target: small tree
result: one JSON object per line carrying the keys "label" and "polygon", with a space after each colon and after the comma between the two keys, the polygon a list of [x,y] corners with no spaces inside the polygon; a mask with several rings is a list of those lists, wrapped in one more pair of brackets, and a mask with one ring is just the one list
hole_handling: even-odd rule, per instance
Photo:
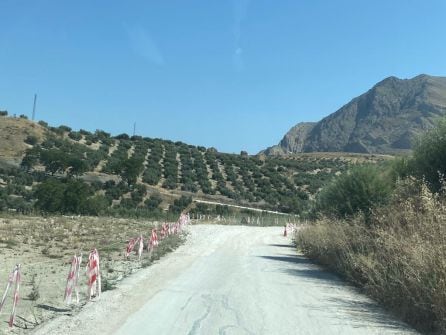
{"label": "small tree", "polygon": [[143,161],[140,159],[131,157],[123,162],[122,163],[122,171],[121,175],[124,180],[126,180],[129,185],[135,184],[137,180],[137,178],[142,171],[144,167],[143,165]]}
{"label": "small tree", "polygon": [[130,138],[128,134],[124,133],[123,133],[121,134],[120,134],[116,136],[115,135],[115,139],[124,140],[129,140],[129,138]]}
{"label": "small tree", "polygon": [[50,149],[52,150],[41,151],[40,156],[41,163],[45,166],[45,170],[53,175],[58,172],[64,172],[67,166],[66,158],[67,158],[65,153],[60,150],[56,149]]}
{"label": "small tree", "polygon": [[80,141],[82,139],[82,135],[78,132],[74,131],[72,131],[68,133],[68,137],[75,141]]}
{"label": "small tree", "polygon": [[88,212],[89,202],[88,198],[92,193],[89,185],[79,180],[68,180],[64,191],[63,200],[63,212],[68,213],[81,213],[83,214]]}
{"label": "small tree", "polygon": [[152,194],[149,199],[146,199],[144,205],[145,203],[146,208],[153,211],[159,209],[159,205],[162,203],[162,199],[160,195],[158,194]]}
{"label": "small tree", "polygon": [[37,144],[38,140],[39,139],[35,136],[33,135],[29,135],[25,138],[24,142],[28,144],[33,145]]}
{"label": "small tree", "polygon": [[72,128],[65,125],[60,125],[58,128],[63,132],[69,132],[67,133],[71,132]]}
{"label": "small tree", "polygon": [[179,213],[189,206],[192,202],[192,197],[188,197],[183,195],[178,199],[174,200],[173,204],[169,207],[169,211],[175,213]]}
{"label": "small tree", "polygon": [[415,175],[426,180],[433,191],[438,191],[442,188],[443,181],[446,175],[446,119],[442,119],[435,128],[429,131],[419,138],[415,146],[412,161],[408,162]]}
{"label": "small tree", "polygon": [[108,200],[105,196],[101,195],[97,195],[89,198],[87,203],[86,205],[85,212],[90,215],[99,215],[105,212],[106,209],[111,205],[111,201]]}
{"label": "small tree", "polygon": [[22,158],[21,167],[23,170],[28,171],[38,162],[40,156],[40,152],[41,148],[38,146],[34,146],[33,148],[27,149],[27,150],[23,159]]}
{"label": "small tree", "polygon": [[230,211],[228,206],[226,205],[216,205],[215,209],[215,213],[222,216],[229,215]]}
{"label": "small tree", "polygon": [[69,168],[68,173],[71,176],[79,176],[88,171],[88,165],[82,160],[78,158],[74,157],[68,159],[67,164]]}
{"label": "small tree", "polygon": [[46,212],[61,212],[63,208],[63,201],[65,186],[63,183],[56,179],[51,178],[45,181],[38,185],[34,194],[34,195],[37,200],[35,203],[36,208]]}

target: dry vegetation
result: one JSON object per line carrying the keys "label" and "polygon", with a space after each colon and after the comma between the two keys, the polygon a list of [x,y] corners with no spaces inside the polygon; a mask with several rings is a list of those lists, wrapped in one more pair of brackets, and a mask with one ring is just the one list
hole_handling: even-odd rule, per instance
{"label": "dry vegetation", "polygon": [[26,149],[31,146],[24,142],[27,136],[35,136],[40,143],[44,137],[45,128],[38,124],[23,118],[13,118],[2,116],[0,116],[0,159],[8,161],[20,162],[21,159]]}
{"label": "dry vegetation", "polygon": [[[139,268],[148,266],[153,261],[160,258],[164,254],[176,248],[182,241],[182,236],[171,236],[163,240],[150,257],[146,251],[139,262],[136,255],[131,255],[129,260],[124,259],[124,251],[129,238],[135,237],[142,233],[147,239],[151,230],[157,223],[137,220],[89,217],[28,217],[16,216],[0,218],[0,253],[2,262],[0,269],[0,288],[2,294],[9,273],[17,262],[22,264],[22,277],[21,294],[16,321],[15,332],[21,333],[52,317],[62,314],[71,314],[86,302],[86,279],[81,269],[80,288],[81,302],[79,306],[67,306],[63,301],[66,280],[72,256],[76,253],[83,252],[83,270],[89,251],[93,248],[97,248],[100,254],[103,291],[112,289],[117,282]],[[4,322],[8,319],[11,309],[12,297],[8,297],[6,305],[0,316],[2,323],[0,327],[0,332],[6,331],[8,325]]]}
{"label": "dry vegetation", "polygon": [[389,205],[374,210],[369,222],[365,223],[363,217],[359,215],[347,221],[323,219],[299,231],[296,237],[298,244],[304,253],[342,274],[349,280],[364,288],[366,292],[379,301],[403,319],[420,329],[438,334],[446,334],[446,200],[437,194],[431,193],[426,186],[411,179],[399,183]]}

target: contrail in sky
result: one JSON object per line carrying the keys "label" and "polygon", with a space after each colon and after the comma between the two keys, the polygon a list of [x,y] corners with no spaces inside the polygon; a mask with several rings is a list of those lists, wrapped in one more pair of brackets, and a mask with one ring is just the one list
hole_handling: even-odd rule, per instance
{"label": "contrail in sky", "polygon": [[243,50],[242,45],[241,47],[242,30],[241,26],[244,19],[246,18],[250,0],[234,0],[233,5],[234,3],[234,23],[233,30],[235,41],[235,49],[233,55],[233,60],[236,70],[241,71],[244,69]]}
{"label": "contrail in sky", "polygon": [[148,61],[157,65],[164,65],[165,61],[162,53],[160,49],[154,40],[150,35],[147,30],[140,25],[135,25],[131,26],[125,26],[128,35],[131,46],[135,53],[140,56],[144,58]]}

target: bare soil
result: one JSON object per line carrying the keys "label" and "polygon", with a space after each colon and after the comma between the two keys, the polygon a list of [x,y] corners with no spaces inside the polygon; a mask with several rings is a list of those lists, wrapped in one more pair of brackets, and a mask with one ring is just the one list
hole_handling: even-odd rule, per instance
{"label": "bare soil", "polygon": [[[150,256],[146,251],[140,262],[133,253],[129,259],[125,259],[125,250],[128,240],[141,234],[147,239],[152,228],[160,223],[140,220],[88,217],[28,217],[13,216],[0,218],[0,296],[4,291],[8,277],[15,264],[20,263],[22,267],[22,281],[20,289],[20,299],[13,333],[26,333],[43,322],[60,315],[71,315],[80,309],[87,301],[87,291],[85,267],[89,252],[93,247],[99,250],[103,290],[110,290],[121,280],[142,267],[146,267],[163,254],[174,249],[181,241],[179,237],[173,236],[162,241],[157,251]],[[75,253],[83,252],[80,282],[80,304],[69,306],[64,303],[63,298],[71,259]],[[10,333],[7,324],[12,307],[12,289],[0,314],[0,333]]]}

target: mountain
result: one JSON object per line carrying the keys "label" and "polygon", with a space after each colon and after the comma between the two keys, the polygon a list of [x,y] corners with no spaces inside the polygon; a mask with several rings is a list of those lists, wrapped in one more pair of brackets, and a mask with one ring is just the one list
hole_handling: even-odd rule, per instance
{"label": "mountain", "polygon": [[291,153],[303,152],[304,142],[305,144],[305,139],[317,123],[314,122],[303,122],[299,123],[289,130],[283,138],[278,145],[268,148],[262,152],[266,155],[280,155],[284,154]]}
{"label": "mountain", "polygon": [[312,152],[345,152],[368,153],[395,153],[411,149],[414,138],[419,134],[433,126],[439,118],[446,116],[446,77],[437,77],[425,75],[420,75],[411,79],[401,79],[394,77],[387,78],[377,84],[367,92],[354,99],[334,113],[316,123],[301,123],[293,127],[284,137],[278,145],[269,148],[261,153],[269,155],[279,155],[289,153]]}

